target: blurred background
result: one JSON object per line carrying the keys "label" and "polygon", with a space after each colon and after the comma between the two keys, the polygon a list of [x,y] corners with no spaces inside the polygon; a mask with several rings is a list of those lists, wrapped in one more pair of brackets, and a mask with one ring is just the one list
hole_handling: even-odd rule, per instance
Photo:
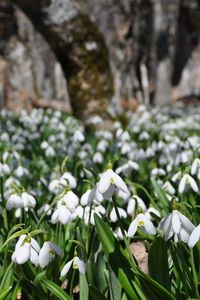
{"label": "blurred background", "polygon": [[187,103],[200,103],[200,0],[59,0],[0,0],[0,106],[18,111],[24,108],[30,110],[34,107],[49,107],[64,111],[71,112],[84,121],[91,115],[98,114],[106,118],[108,110],[119,113],[125,110],[134,110],[140,102],[146,105],[152,104],[167,105],[181,100]]}

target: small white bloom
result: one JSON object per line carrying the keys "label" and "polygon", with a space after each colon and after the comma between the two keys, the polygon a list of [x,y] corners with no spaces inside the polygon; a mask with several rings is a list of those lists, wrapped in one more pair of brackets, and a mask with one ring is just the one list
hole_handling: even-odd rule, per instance
{"label": "small white bloom", "polygon": [[24,207],[29,207],[34,208],[36,205],[36,201],[34,197],[30,194],[26,192],[23,192],[21,195],[21,197],[24,203]]}
{"label": "small white bloom", "polygon": [[59,181],[60,184],[65,185],[63,186],[70,185],[68,186],[72,189],[76,188],[77,184],[75,177],[69,172],[65,172],[62,176]]}
{"label": "small white bloom", "polygon": [[171,183],[169,181],[165,182],[165,183],[162,187],[168,194],[173,195],[175,194],[175,190]]}
{"label": "small white bloom", "polygon": [[71,221],[71,212],[67,207],[65,201],[61,201],[63,200],[59,201],[58,201],[56,210],[54,212],[52,215],[51,220],[52,223],[54,224],[58,222],[65,225]]}
{"label": "small white bloom", "polygon": [[65,276],[68,272],[71,266],[73,266],[73,269],[78,269],[81,274],[85,274],[86,270],[86,266],[84,262],[79,258],[76,255],[74,258],[65,264],[61,271],[61,276]]}
{"label": "small white bloom", "polygon": [[79,203],[79,199],[75,193],[71,191],[69,191],[63,196],[62,201],[63,199],[65,203],[67,208],[72,212],[74,212]]}
{"label": "small white bloom", "polygon": [[170,214],[162,219],[159,226],[163,232],[165,240],[171,239],[170,238],[174,235],[176,243],[180,239],[181,240],[186,243],[188,242],[189,238],[190,235],[194,228],[194,226],[188,218],[182,214],[177,210],[173,210]]}
{"label": "small white bloom", "polygon": [[200,239],[200,224],[195,228],[194,229],[191,234],[189,238],[188,245],[190,248],[193,248],[195,245]]}
{"label": "small white bloom", "polygon": [[61,187],[60,188],[60,184],[59,180],[55,179],[51,181],[48,187],[50,189],[48,190],[55,194],[57,194],[59,191]]}
{"label": "small white bloom", "polygon": [[200,159],[199,158],[195,158],[192,164],[191,169],[191,174],[194,175],[198,174],[198,172],[200,169]]}
{"label": "small white bloom", "polygon": [[156,229],[151,221],[150,221],[148,217],[141,213],[131,222],[131,223],[128,230],[127,236],[129,237],[133,237],[136,232],[138,227],[140,227],[143,233],[146,233],[154,235],[156,234]]}
{"label": "small white bloom", "polygon": [[[115,223],[117,220],[117,215],[114,207],[113,207],[110,214],[110,218],[111,222]],[[118,207],[118,209],[117,207],[120,218],[127,218],[127,214],[125,210],[121,208]]]}
{"label": "small white bloom", "polygon": [[6,206],[7,210],[11,210],[13,208],[20,208],[24,207],[24,202],[22,198],[21,196],[20,198],[20,196],[16,194],[12,194],[7,201]]}
{"label": "small white bloom", "polygon": [[136,207],[140,208],[144,213],[147,209],[147,208],[145,204],[141,198],[139,196],[135,195],[129,200],[127,208],[127,211],[128,215],[132,216],[135,212]]}
{"label": "small white bloom", "polygon": [[126,193],[129,193],[129,191],[125,183],[122,178],[111,169],[106,170],[101,176],[98,187],[98,189],[101,194],[108,193],[111,198],[114,192],[114,188],[115,186],[119,189]]}
{"label": "small white bloom", "polygon": [[36,240],[27,235],[23,234],[24,235],[21,235],[17,243],[16,242],[15,250],[12,256],[12,260],[17,263],[19,264],[23,264],[30,259],[31,262],[36,266],[38,266],[39,261],[39,257],[38,254],[40,250],[40,247]]}
{"label": "small white bloom", "polygon": [[80,130],[78,130],[74,133],[73,137],[73,141],[76,142],[82,142],[86,139],[85,138],[83,134]]}
{"label": "small white bloom", "polygon": [[63,256],[64,254],[63,250],[60,247],[53,243],[49,241],[46,242],[45,241],[39,253],[39,264],[41,268],[43,268],[45,267],[54,259],[55,255],[56,254],[60,256]]}
{"label": "small white bloom", "polygon": [[180,181],[179,186],[179,193],[183,193],[183,192],[188,190],[189,187],[191,187],[194,192],[198,192],[198,187],[194,179],[189,174],[185,174]]}

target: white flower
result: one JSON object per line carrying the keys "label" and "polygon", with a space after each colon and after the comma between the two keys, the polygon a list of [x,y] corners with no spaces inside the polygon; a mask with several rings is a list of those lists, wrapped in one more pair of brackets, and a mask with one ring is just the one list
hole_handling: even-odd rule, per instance
{"label": "white flower", "polygon": [[30,259],[31,262],[36,266],[38,266],[39,261],[39,257],[38,254],[40,250],[40,247],[36,240],[27,235],[23,234],[24,235],[21,235],[17,243],[16,242],[15,250],[12,256],[12,260],[17,263],[19,264],[23,264]]}
{"label": "white flower", "polygon": [[55,255],[56,254],[60,256],[63,256],[64,254],[63,250],[60,247],[53,243],[49,241],[46,242],[45,241],[39,253],[39,264],[41,268],[43,268],[45,267],[54,259]]}
{"label": "white flower", "polygon": [[148,217],[141,213],[131,222],[131,223],[128,230],[127,236],[130,237],[134,236],[134,235],[136,232],[138,227],[140,227],[143,233],[146,233],[154,235],[156,234],[156,230],[153,224],[149,219]]}
{"label": "white flower", "polygon": [[185,174],[180,181],[179,186],[179,193],[183,193],[184,191],[188,190],[189,187],[191,187],[194,192],[198,192],[198,187],[195,181],[189,174]]}
{"label": "white flower", "polygon": [[78,130],[74,133],[73,137],[73,141],[76,142],[82,142],[86,139],[85,138],[83,134],[80,130]]}
{"label": "white flower", "polygon": [[132,216],[135,212],[135,210],[136,206],[141,209],[142,209],[143,213],[144,212],[148,209],[147,208],[145,204],[141,198],[136,195],[134,195],[129,201],[128,203],[127,210],[128,215]]}
{"label": "white flower", "polygon": [[104,196],[105,195],[108,200],[111,198],[114,192],[114,188],[115,186],[119,189],[126,193],[129,193],[129,191],[125,183],[122,178],[111,169],[106,170],[101,176],[98,187],[99,192]]}
{"label": "white flower", "polygon": [[21,197],[24,203],[24,207],[29,207],[34,208],[36,205],[36,201],[34,197],[30,194],[26,193],[28,192],[23,192],[21,195]]}
{"label": "white flower", "polygon": [[195,245],[200,239],[200,224],[195,228],[194,229],[191,234],[189,238],[188,245],[190,248],[193,248]]}
{"label": "white flower", "polygon": [[71,212],[67,207],[65,201],[61,201],[63,200],[59,201],[58,201],[56,210],[54,212],[52,215],[51,220],[52,223],[54,224],[58,222],[65,225],[71,221]]}
{"label": "white flower", "polygon": [[181,179],[181,171],[179,171],[175,174],[174,174],[171,180],[176,183],[178,183]]}
{"label": "white flower", "polygon": [[45,156],[48,157],[54,157],[56,153],[55,152],[54,148],[52,146],[48,146],[45,151]]}
{"label": "white flower", "polygon": [[150,206],[145,212],[145,216],[146,216],[150,219],[152,219],[153,216],[156,216],[160,218],[161,216],[159,211],[153,207]]}
{"label": "white flower", "polygon": [[96,152],[93,157],[93,162],[96,163],[101,163],[99,164],[103,163],[104,158],[103,157],[102,153],[100,152]]}
{"label": "white flower", "polygon": [[70,185],[68,186],[72,189],[76,188],[77,184],[75,177],[69,172],[65,172],[62,176],[59,181],[60,184],[65,185],[63,186]]}
{"label": "white flower", "polygon": [[8,165],[6,164],[4,164],[0,163],[0,177],[4,177],[2,176],[6,175],[10,173],[10,169]]}
{"label": "white flower", "polygon": [[192,164],[191,169],[191,174],[194,175],[198,174],[198,172],[200,169],[200,159],[199,158],[195,158]]}
{"label": "white flower", "polygon": [[22,198],[21,196],[20,198],[20,196],[16,194],[12,194],[7,201],[6,206],[7,210],[11,210],[13,208],[20,208],[24,207],[24,202]]}
{"label": "white flower", "polygon": [[55,194],[59,192],[60,188],[60,184],[59,180],[55,179],[51,181],[48,187],[49,189],[49,191],[53,192]]}
{"label": "white flower", "polygon": [[29,173],[27,169],[21,166],[18,166],[14,173],[16,173],[14,174],[18,177],[21,177],[25,175],[28,175]]}
{"label": "white flower", "polygon": [[[117,220],[117,215],[114,207],[113,207],[110,214],[110,218],[111,222],[115,223]],[[127,216],[127,214],[125,210],[121,208],[117,207],[119,215],[121,218],[126,218]]]}
{"label": "white flower", "polygon": [[163,232],[165,240],[166,240],[170,239],[174,234],[175,240],[175,242],[178,242],[178,240],[182,240],[183,242],[187,243],[189,239],[189,237],[194,228],[194,226],[187,217],[182,214],[177,210],[173,210],[170,214],[162,219],[159,225]]}
{"label": "white flower", "polygon": [[74,258],[65,264],[61,271],[61,276],[65,276],[68,272],[71,266],[73,266],[73,269],[78,269],[81,274],[85,274],[86,270],[86,266],[84,262],[79,258],[76,255]]}
{"label": "white flower", "polygon": [[162,187],[165,191],[171,195],[174,195],[175,194],[175,190],[171,183],[168,181],[166,182],[165,183]]}
{"label": "white flower", "polygon": [[62,201],[66,202],[65,203],[67,208],[72,212],[74,212],[79,203],[79,199],[75,193],[71,191],[69,191],[63,196]]}

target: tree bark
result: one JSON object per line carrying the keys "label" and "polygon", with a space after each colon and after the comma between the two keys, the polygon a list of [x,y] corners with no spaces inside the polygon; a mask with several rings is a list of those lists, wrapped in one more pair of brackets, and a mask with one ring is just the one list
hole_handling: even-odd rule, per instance
{"label": "tree bark", "polygon": [[109,100],[112,96],[113,92],[113,82],[108,59],[108,52],[102,35],[99,31],[94,23],[89,19],[88,15],[80,12],[79,8],[73,1],[67,0],[59,0],[55,1],[45,0],[14,0],[13,2],[29,17],[38,31],[41,32],[52,48],[62,66],[65,75],[68,82],[68,86],[72,110],[75,115],[83,120],[87,120],[90,115],[96,114],[100,114],[107,118],[107,108],[109,104]]}

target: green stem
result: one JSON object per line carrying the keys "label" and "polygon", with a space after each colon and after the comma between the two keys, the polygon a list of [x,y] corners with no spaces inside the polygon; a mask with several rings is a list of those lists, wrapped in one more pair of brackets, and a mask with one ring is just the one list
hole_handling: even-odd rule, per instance
{"label": "green stem", "polygon": [[77,270],[73,270],[72,275],[70,286],[70,299],[73,299],[73,287],[75,275],[75,271]]}
{"label": "green stem", "polygon": [[7,232],[8,230],[8,220],[7,216],[6,203],[4,196],[4,186],[3,177],[1,177],[0,180],[0,186],[2,201],[2,208],[3,206],[2,214],[3,218],[4,226]]}
{"label": "green stem", "polygon": [[126,248],[131,264],[133,269],[135,269],[136,265],[134,258],[131,252],[129,243],[127,238],[126,237],[125,231],[123,227],[123,226],[118,210],[114,197],[112,198],[114,207],[116,213],[120,228],[122,232],[123,238]]}
{"label": "green stem", "polygon": [[87,255],[89,251],[90,238],[90,234],[91,224],[90,224],[92,209],[93,203],[93,201],[90,205],[89,217],[87,229],[86,236],[86,251]]}
{"label": "green stem", "polygon": [[198,278],[195,267],[194,258],[193,249],[190,249],[191,259],[191,265],[193,277],[195,289],[195,296],[197,297],[199,296],[198,287]]}

